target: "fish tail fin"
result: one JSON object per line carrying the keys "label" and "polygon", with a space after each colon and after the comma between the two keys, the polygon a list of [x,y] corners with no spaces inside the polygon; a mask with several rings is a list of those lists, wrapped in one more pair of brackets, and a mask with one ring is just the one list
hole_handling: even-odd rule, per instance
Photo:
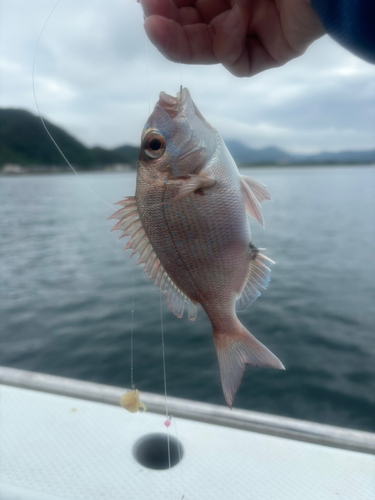
{"label": "fish tail fin", "polygon": [[280,360],[266,347],[260,342],[237,320],[233,327],[227,332],[218,332],[214,330],[214,341],[219,364],[222,387],[225,399],[229,407],[231,408],[236,393],[241,381],[245,368],[247,364],[254,366],[279,369],[285,369]]}

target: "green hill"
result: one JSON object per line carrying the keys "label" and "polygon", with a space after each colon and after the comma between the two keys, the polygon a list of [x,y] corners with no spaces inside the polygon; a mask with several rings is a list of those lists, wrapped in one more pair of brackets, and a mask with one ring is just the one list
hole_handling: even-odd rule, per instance
{"label": "green hill", "polygon": [[[27,111],[19,109],[0,109],[0,168],[9,163],[25,166],[65,166],[66,163],[46,132],[41,122],[40,118]],[[99,147],[88,148],[61,128],[46,120],[44,120],[51,134],[65,155],[73,165],[80,169],[100,169],[106,166],[120,163],[136,165],[139,151],[137,147],[127,146],[113,150],[108,150]]]}
{"label": "green hill", "polygon": [[[43,171],[52,167],[68,168],[63,158],[46,132],[39,117],[27,111],[19,109],[0,109],[0,170],[7,164],[14,164],[29,168],[42,167]],[[351,164],[375,164],[375,150],[359,151],[344,151],[336,153],[327,153],[323,152],[315,155],[300,155],[292,154],[275,147],[252,149],[236,140],[226,141],[229,150],[236,161],[243,165],[318,165]],[[86,170],[98,170],[118,164],[127,164],[135,168],[138,160],[139,151],[137,147],[126,145],[109,150],[101,147],[88,148],[61,128],[45,120],[48,129],[67,158],[77,169]]]}

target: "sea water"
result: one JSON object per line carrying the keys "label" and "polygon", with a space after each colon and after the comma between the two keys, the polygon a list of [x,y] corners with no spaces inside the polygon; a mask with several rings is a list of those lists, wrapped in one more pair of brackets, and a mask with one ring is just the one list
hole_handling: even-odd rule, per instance
{"label": "sea water", "polygon": [[[375,431],[375,263],[375,167],[281,168],[246,169],[241,172],[267,185],[274,201],[264,203],[266,231],[251,220],[253,244],[267,248],[266,255],[277,262],[272,268],[270,285],[250,308],[238,314],[240,319],[253,334],[281,359],[286,367],[286,372],[247,367],[234,403],[237,407],[365,430]],[[159,293],[129,252],[122,251],[127,239],[118,240],[119,232],[109,233],[114,221],[106,221],[111,212],[73,174],[0,177],[0,365],[13,367],[125,387],[130,387],[130,347],[131,311],[134,297],[134,381],[140,391],[164,393],[161,339]],[[196,322],[177,319],[164,304],[163,316],[165,333],[168,395],[224,405],[209,321],[200,308]],[[135,192],[135,173],[82,174],[82,180],[111,204]]]}

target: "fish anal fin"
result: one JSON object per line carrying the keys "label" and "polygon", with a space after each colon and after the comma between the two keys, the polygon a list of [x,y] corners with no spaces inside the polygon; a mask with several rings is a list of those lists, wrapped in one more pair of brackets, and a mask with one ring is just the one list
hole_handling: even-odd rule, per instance
{"label": "fish anal fin", "polygon": [[157,259],[156,253],[152,251],[149,255],[149,256],[146,262],[145,263],[144,271],[142,272],[151,274],[151,271],[154,263]]}
{"label": "fish anal fin", "polygon": [[153,254],[155,255],[155,253],[153,250],[151,243],[148,243],[145,248],[141,254],[139,259],[137,263],[137,265],[142,264],[146,264],[148,259],[152,253]]}
{"label": "fish anal fin", "polygon": [[188,317],[190,321],[194,321],[197,316],[197,305],[187,297],[185,293],[178,287],[168,275],[165,270],[164,278],[161,283],[160,290],[167,298],[167,303],[169,308],[178,318],[182,318],[185,308],[185,304],[187,304]]}
{"label": "fish anal fin", "polygon": [[157,267],[155,275],[154,284],[156,286],[160,286],[161,280],[164,274],[164,268],[161,264]]}
{"label": "fish anal fin", "polygon": [[[157,256],[151,268],[149,275],[149,279],[152,280],[150,279],[156,280],[157,274],[161,266],[159,259],[158,260]],[[155,285],[156,287],[156,282]]]}
{"label": "fish anal fin", "polygon": [[189,321],[195,321],[198,311],[197,305],[189,299],[187,305],[188,313],[188,317]]}
{"label": "fish anal fin", "polygon": [[236,319],[233,323],[233,325],[227,332],[218,332],[214,330],[214,341],[219,365],[222,387],[225,399],[231,409],[234,398],[241,381],[246,365],[278,369],[285,369],[280,360],[266,347],[260,342]]}
{"label": "fish anal fin", "polygon": [[176,196],[167,202],[172,203],[178,202],[189,196],[195,192],[204,190],[212,187],[216,184],[216,180],[211,178],[190,174],[186,178],[182,179],[173,180],[169,182],[172,186],[177,184],[179,186],[179,190]]}
{"label": "fish anal fin", "polygon": [[261,203],[266,200],[271,200],[271,197],[269,193],[263,185],[246,176],[241,176],[241,184],[247,213],[256,220],[264,227],[264,221],[261,207]]}
{"label": "fish anal fin", "polygon": [[[141,264],[145,264],[144,273],[149,273],[149,278],[155,280],[155,286],[159,286],[159,291],[166,296],[168,307],[178,318],[182,318],[186,302],[189,320],[194,321],[197,315],[197,306],[186,295],[170,277],[160,262],[150,242],[142,225],[137,208],[135,197],[129,197],[117,203],[123,207],[109,218],[120,220],[112,230],[118,229],[123,231],[121,238],[125,236],[132,236],[124,249],[133,249],[131,257],[139,251],[140,256],[137,265]],[[213,185],[211,180],[203,178],[211,182],[209,185]]]}
{"label": "fish anal fin", "polygon": [[266,289],[270,281],[270,277],[271,269],[268,267],[275,262],[259,252],[259,250],[250,243],[250,249],[251,259],[247,278],[240,297],[239,298],[236,303],[236,309],[241,310],[245,309],[251,305],[261,294],[259,287]]}
{"label": "fish anal fin", "polygon": [[[145,232],[143,231],[142,233],[143,235],[137,244],[138,245],[135,245],[132,253],[131,256],[132,258],[138,251],[141,255],[143,251],[149,243],[149,241]],[[139,261],[137,264],[138,265]]]}

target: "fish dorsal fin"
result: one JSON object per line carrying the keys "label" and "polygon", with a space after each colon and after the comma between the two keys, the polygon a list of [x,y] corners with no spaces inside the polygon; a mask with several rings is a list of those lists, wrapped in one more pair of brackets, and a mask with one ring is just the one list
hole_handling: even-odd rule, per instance
{"label": "fish dorsal fin", "polygon": [[123,207],[108,218],[120,220],[111,230],[122,230],[121,238],[130,235],[130,239],[124,249],[133,249],[132,256],[138,252],[140,255],[137,265],[144,264],[144,273],[149,273],[149,280],[153,279],[155,286],[159,286],[159,292],[166,296],[169,309],[178,317],[182,318],[186,302],[189,321],[194,321],[197,316],[197,305],[192,301],[183,293],[169,276],[157,256],[145,232],[140,219],[136,204],[136,200],[134,196],[125,198],[116,204]]}
{"label": "fish dorsal fin", "polygon": [[241,295],[236,304],[236,309],[237,311],[245,309],[251,305],[261,294],[259,288],[266,289],[270,281],[270,271],[269,265],[274,264],[272,260],[260,253],[258,249],[251,244],[250,245],[250,250],[252,258],[250,263],[248,275]]}
{"label": "fish dorsal fin", "polygon": [[241,176],[241,182],[242,190],[244,195],[245,203],[246,210],[248,214],[256,220],[264,227],[264,221],[261,208],[261,203],[266,200],[271,200],[271,197],[265,186],[246,176]]}

